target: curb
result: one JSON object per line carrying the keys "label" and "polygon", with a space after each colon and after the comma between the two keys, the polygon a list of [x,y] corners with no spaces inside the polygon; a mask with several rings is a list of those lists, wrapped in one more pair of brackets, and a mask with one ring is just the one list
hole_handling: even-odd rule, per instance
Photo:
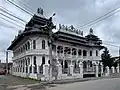
{"label": "curb", "polygon": [[46,85],[49,84],[66,84],[78,82],[83,82],[93,80],[98,80],[107,79],[116,78],[120,78],[120,77],[100,77],[98,78],[88,78],[78,79],[64,80],[60,80],[49,82],[42,82],[40,83]]}

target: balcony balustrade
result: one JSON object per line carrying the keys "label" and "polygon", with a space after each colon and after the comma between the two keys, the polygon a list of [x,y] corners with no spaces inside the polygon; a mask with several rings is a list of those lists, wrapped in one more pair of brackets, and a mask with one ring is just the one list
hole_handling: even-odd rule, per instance
{"label": "balcony balustrade", "polygon": [[49,51],[45,49],[30,49],[32,50],[28,50],[24,52],[22,52],[22,53],[18,55],[13,57],[12,60],[14,60],[24,57],[25,56],[32,55],[36,54],[34,55],[43,55],[41,54],[49,55]]}

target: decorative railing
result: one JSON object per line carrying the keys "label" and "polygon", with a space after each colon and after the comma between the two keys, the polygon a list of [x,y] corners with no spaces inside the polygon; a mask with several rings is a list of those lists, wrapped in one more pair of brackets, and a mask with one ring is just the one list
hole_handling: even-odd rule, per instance
{"label": "decorative railing", "polygon": [[34,55],[35,54],[39,55],[42,54],[40,55],[46,54],[44,55],[49,55],[49,51],[45,49],[30,49],[32,50],[28,50],[24,52],[23,52],[20,54],[12,58],[12,60],[14,60],[18,59],[27,55]]}

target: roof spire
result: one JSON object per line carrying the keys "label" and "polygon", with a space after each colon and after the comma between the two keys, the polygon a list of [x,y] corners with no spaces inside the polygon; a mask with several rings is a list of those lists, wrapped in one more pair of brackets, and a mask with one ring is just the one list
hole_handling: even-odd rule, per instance
{"label": "roof spire", "polygon": [[37,13],[43,15],[43,9],[42,8],[38,8],[37,11]]}
{"label": "roof spire", "polygon": [[90,28],[89,34],[93,35],[93,30],[94,29]]}
{"label": "roof spire", "polygon": [[42,8],[38,8],[36,12],[36,15],[40,17],[43,17],[44,19],[44,12]]}

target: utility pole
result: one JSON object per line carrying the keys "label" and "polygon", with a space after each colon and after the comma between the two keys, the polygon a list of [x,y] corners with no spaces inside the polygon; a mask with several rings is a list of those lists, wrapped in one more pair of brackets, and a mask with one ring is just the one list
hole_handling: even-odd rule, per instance
{"label": "utility pole", "polygon": [[8,73],[8,51],[6,51],[6,76]]}
{"label": "utility pole", "polygon": [[120,46],[119,48],[119,60],[118,61],[119,69],[120,71]]}
{"label": "utility pole", "polygon": [[49,58],[50,62],[49,73],[49,83],[51,80],[50,79],[53,74],[53,68],[55,68],[53,64],[52,51],[53,37],[52,36],[53,34],[52,29],[55,29],[57,27],[55,26],[54,25],[52,21],[52,18],[54,15],[55,17],[55,13],[54,12],[53,16],[49,18],[49,21],[48,19],[47,25],[46,25],[41,28],[47,28],[48,32],[48,38],[49,52]]}

